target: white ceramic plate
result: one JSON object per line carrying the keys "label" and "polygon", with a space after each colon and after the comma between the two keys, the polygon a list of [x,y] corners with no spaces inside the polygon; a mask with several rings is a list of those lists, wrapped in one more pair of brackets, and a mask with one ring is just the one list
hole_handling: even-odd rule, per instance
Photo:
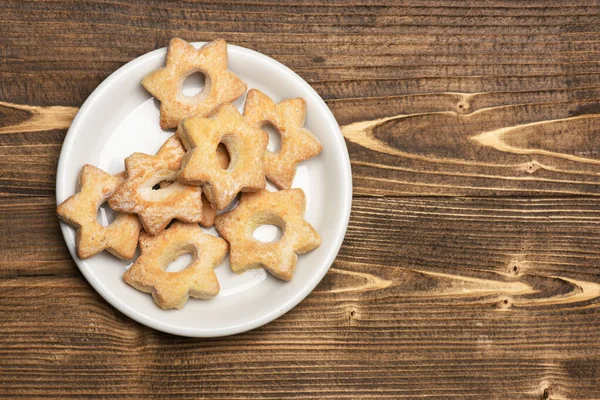
{"label": "white ceramic plate", "polygon": [[[307,116],[305,126],[317,136],[323,145],[322,154],[300,164],[293,186],[302,188],[307,196],[306,220],[315,227],[322,237],[322,244],[318,249],[300,256],[294,278],[289,282],[283,282],[258,269],[237,275],[230,271],[228,258],[215,270],[221,287],[218,297],[208,300],[190,299],[182,310],[163,310],[156,306],[149,294],[140,292],[124,283],[122,275],[132,262],[118,260],[105,252],[83,261],[75,255],[75,231],[63,222],[61,227],[66,243],[77,265],[90,284],[113,306],[136,321],[158,330],[178,335],[202,337],[221,336],[243,332],[263,325],[286,313],[310,293],[326,273],[338,253],[347,227],[351,205],[352,188],[350,163],[344,140],[334,117],[320,96],[301,78],[279,62],[252,50],[230,45],[228,49],[230,69],[240,76],[251,88],[258,88],[277,101],[294,97],[303,97],[307,103]],[[164,65],[166,47],[144,55],[126,64],[111,75],[93,92],[80,109],[65,138],[58,165],[56,194],[58,205],[74,193],[78,174],[83,164],[90,163],[113,174],[124,170],[123,160],[133,152],[155,153],[172,132],[160,130],[158,104],[140,83],[145,74]],[[201,81],[190,78],[185,83],[184,93],[189,95],[201,88]],[[268,229],[259,228],[259,238],[269,240],[274,233]],[[245,95],[234,103],[241,111]],[[181,269],[189,258],[175,261]],[[99,218],[107,219],[102,208]],[[199,47],[204,43],[194,43]]]}

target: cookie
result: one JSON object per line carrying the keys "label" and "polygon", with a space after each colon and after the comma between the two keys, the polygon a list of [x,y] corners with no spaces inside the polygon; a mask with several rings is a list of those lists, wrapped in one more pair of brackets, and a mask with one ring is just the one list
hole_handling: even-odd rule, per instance
{"label": "cookie", "polygon": [[[202,221],[202,204],[201,200],[202,188],[186,185],[175,181],[185,151],[181,143],[176,137],[172,135],[161,147],[155,156],[138,153],[134,153],[125,160],[127,178],[122,185],[118,187],[109,199],[110,208],[120,211],[137,214],[145,230],[151,235],[155,235],[164,229],[172,219],[178,219],[189,223]],[[174,183],[162,188],[155,186],[165,181]]]}
{"label": "cookie", "polygon": [[[227,69],[227,44],[225,40],[219,39],[209,43],[198,49],[180,38],[173,38],[170,42],[166,58],[166,66],[150,73],[144,77],[142,84],[153,96],[161,102],[160,109],[160,125],[162,129],[175,128],[184,118],[195,115],[206,117],[215,111],[220,105],[234,101],[246,91],[247,85],[236,75]],[[205,76],[205,86],[201,92],[193,96],[185,96],[182,92],[183,83],[187,77],[196,72],[202,72]]]}
{"label": "cookie", "polygon": [[[140,234],[140,256],[124,275],[125,282],[137,289],[144,292],[151,293],[157,305],[164,309],[174,308],[179,309],[183,307],[190,296],[204,299],[216,296],[220,289],[218,281],[213,269],[221,263],[227,252],[228,246],[223,239],[204,233],[197,224],[187,224],[176,222],[157,236],[151,236],[144,233]],[[169,263],[184,254],[193,254],[193,261],[186,269],[176,272],[166,272]]]}
{"label": "cookie", "polygon": [[[310,251],[319,246],[321,242],[320,236],[312,226],[303,219],[306,201],[304,192],[300,189],[290,189],[277,192],[270,192],[266,190],[255,193],[245,193],[241,196],[240,203],[233,211],[217,216],[215,220],[215,226],[220,235],[230,243],[230,261],[232,270],[237,273],[242,273],[250,269],[263,267],[273,275],[280,279],[288,281],[292,278],[297,262],[297,255]],[[268,243],[263,243],[253,238],[253,233],[256,228],[266,224],[275,225],[282,229],[283,235],[279,241]]]}
{"label": "cookie", "polygon": [[117,213],[114,221],[105,227],[98,223],[97,214],[99,207],[112,195],[119,185],[123,184],[125,173],[111,175],[87,163],[81,169],[77,185],[77,193],[66,200],[57,207],[57,215],[68,224],[76,228],[76,249],[78,257],[82,259],[88,258],[106,249],[110,253],[121,259],[130,259],[134,256],[141,227],[140,223],[135,215],[121,213]]}
{"label": "cookie", "polygon": [[[202,185],[207,198],[213,207],[220,210],[228,206],[240,191],[255,191],[265,188],[266,182],[262,159],[268,142],[268,135],[263,131],[248,124],[244,118],[232,104],[221,106],[214,117],[208,118],[197,117],[186,118],[179,126],[177,134],[188,151],[182,161],[182,166],[177,178],[181,182],[192,185]],[[227,169],[223,169],[219,164],[216,150],[219,143],[223,143],[226,147],[231,160]]]}
{"label": "cookie", "polygon": [[297,164],[318,154],[322,151],[322,146],[318,139],[308,130],[302,127],[304,123],[306,114],[306,102],[301,98],[287,99],[276,104],[266,95],[257,89],[251,89],[247,96],[244,108],[244,116],[249,123],[257,128],[261,128],[264,124],[269,123],[278,131],[281,137],[281,149],[276,152],[266,151],[264,155],[264,167],[267,178],[275,184],[279,189],[290,189],[296,172]]}

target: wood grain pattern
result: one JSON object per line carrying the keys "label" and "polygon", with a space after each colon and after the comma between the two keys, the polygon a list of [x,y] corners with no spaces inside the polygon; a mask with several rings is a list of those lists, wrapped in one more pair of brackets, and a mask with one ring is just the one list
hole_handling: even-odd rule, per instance
{"label": "wood grain pattern", "polygon": [[[313,0],[206,1],[138,0],[0,1],[0,228],[0,398],[41,398],[390,399],[395,398],[600,399],[600,172],[600,2],[584,0],[470,0],[460,3],[437,0],[361,0],[321,2]],[[210,340],[196,340],[166,335],[137,324],[104,302],[83,279],[66,249],[55,214],[54,192],[56,164],[66,130],[81,104],[104,78],[132,58],[167,44],[172,35],[195,41],[219,38],[260,51],[288,65],[311,84],[325,100],[340,123],[352,161],[355,200],[346,238],[334,265],[316,290],[296,308],[271,324],[245,334]]]}
{"label": "wood grain pattern", "polygon": [[[578,109],[565,113],[557,108],[548,118],[570,116],[533,122],[506,123],[519,118],[519,109],[526,106],[487,107],[471,112],[478,95],[449,93],[418,100],[420,107],[456,104],[456,111],[436,111],[397,115],[343,125],[342,130],[353,156],[354,186],[356,195],[530,195],[600,195],[600,176],[596,171],[600,162],[598,124],[600,113],[590,113],[600,109],[600,105],[591,107],[570,102],[569,106]],[[56,162],[63,135],[38,135],[39,131],[53,131],[67,128],[76,111],[76,107],[30,107],[18,104],[0,103],[7,118],[7,126],[0,128],[0,134],[23,133],[28,141],[39,142],[34,156]],[[16,169],[13,165],[21,165],[24,157],[32,156],[31,144],[24,148],[20,145],[23,138],[16,136],[17,145],[13,145],[15,138],[10,136],[0,136],[5,143],[0,149],[5,154],[4,179],[0,178],[0,194],[36,195],[51,193],[54,186],[54,175],[47,176],[46,169],[39,170],[39,163]],[[533,111],[526,111],[526,121],[534,117]],[[535,113],[538,117],[545,112],[538,108]],[[13,186],[14,181],[23,182],[17,187]]]}

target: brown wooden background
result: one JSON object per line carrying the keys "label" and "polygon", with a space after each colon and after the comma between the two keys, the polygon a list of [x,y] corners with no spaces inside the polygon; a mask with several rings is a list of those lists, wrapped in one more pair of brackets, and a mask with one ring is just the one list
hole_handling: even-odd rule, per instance
{"label": "brown wooden background", "polygon": [[[600,23],[600,2],[576,0],[485,1],[357,0],[333,2],[268,0],[184,2],[152,0],[0,1],[0,364],[0,396],[8,398],[193,398],[390,399],[395,398],[600,399]],[[84,280],[66,250],[54,212],[55,169],[63,138],[76,110],[101,81],[125,62],[165,44],[175,35],[194,42],[219,38],[262,52],[290,66],[323,96],[343,129],[352,160],[355,190],[352,215],[344,246],[326,278],[304,302],[279,320],[246,334],[210,340],[182,338],[156,332],[128,319],[103,301]]]}

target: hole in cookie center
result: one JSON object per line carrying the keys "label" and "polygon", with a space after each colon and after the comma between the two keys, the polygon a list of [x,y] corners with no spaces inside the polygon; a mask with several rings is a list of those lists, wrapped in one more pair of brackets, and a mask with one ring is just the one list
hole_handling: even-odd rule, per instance
{"label": "hole in cookie center", "polygon": [[153,186],[152,189],[152,190],[156,190],[163,189],[173,184],[175,182],[171,181],[161,181]]}
{"label": "hole in cookie center", "polygon": [[202,72],[198,71],[191,74],[185,79],[182,88],[182,92],[184,96],[190,97],[194,97],[202,92],[206,84],[206,77]]}
{"label": "hole in cookie center", "polygon": [[101,226],[105,227],[111,224],[115,220],[116,216],[115,211],[109,207],[107,202],[105,202],[97,209],[97,221]]}
{"label": "hole in cookie center", "polygon": [[253,232],[253,237],[257,240],[264,243],[271,243],[279,241],[283,237],[283,232],[281,228],[274,225],[265,224],[256,228]]}
{"label": "hole in cookie center", "polygon": [[168,264],[165,270],[166,272],[173,273],[182,271],[191,265],[193,261],[193,255],[190,253],[185,253],[175,259]]}
{"label": "hole in cookie center", "polygon": [[269,122],[265,122],[261,127],[262,130],[266,132],[269,136],[269,141],[267,146],[267,150],[276,153],[281,149],[281,135],[278,129],[274,125]]}
{"label": "hole in cookie center", "polygon": [[216,152],[219,165],[225,170],[229,168],[231,161],[230,155],[225,144],[222,141],[218,146]]}

